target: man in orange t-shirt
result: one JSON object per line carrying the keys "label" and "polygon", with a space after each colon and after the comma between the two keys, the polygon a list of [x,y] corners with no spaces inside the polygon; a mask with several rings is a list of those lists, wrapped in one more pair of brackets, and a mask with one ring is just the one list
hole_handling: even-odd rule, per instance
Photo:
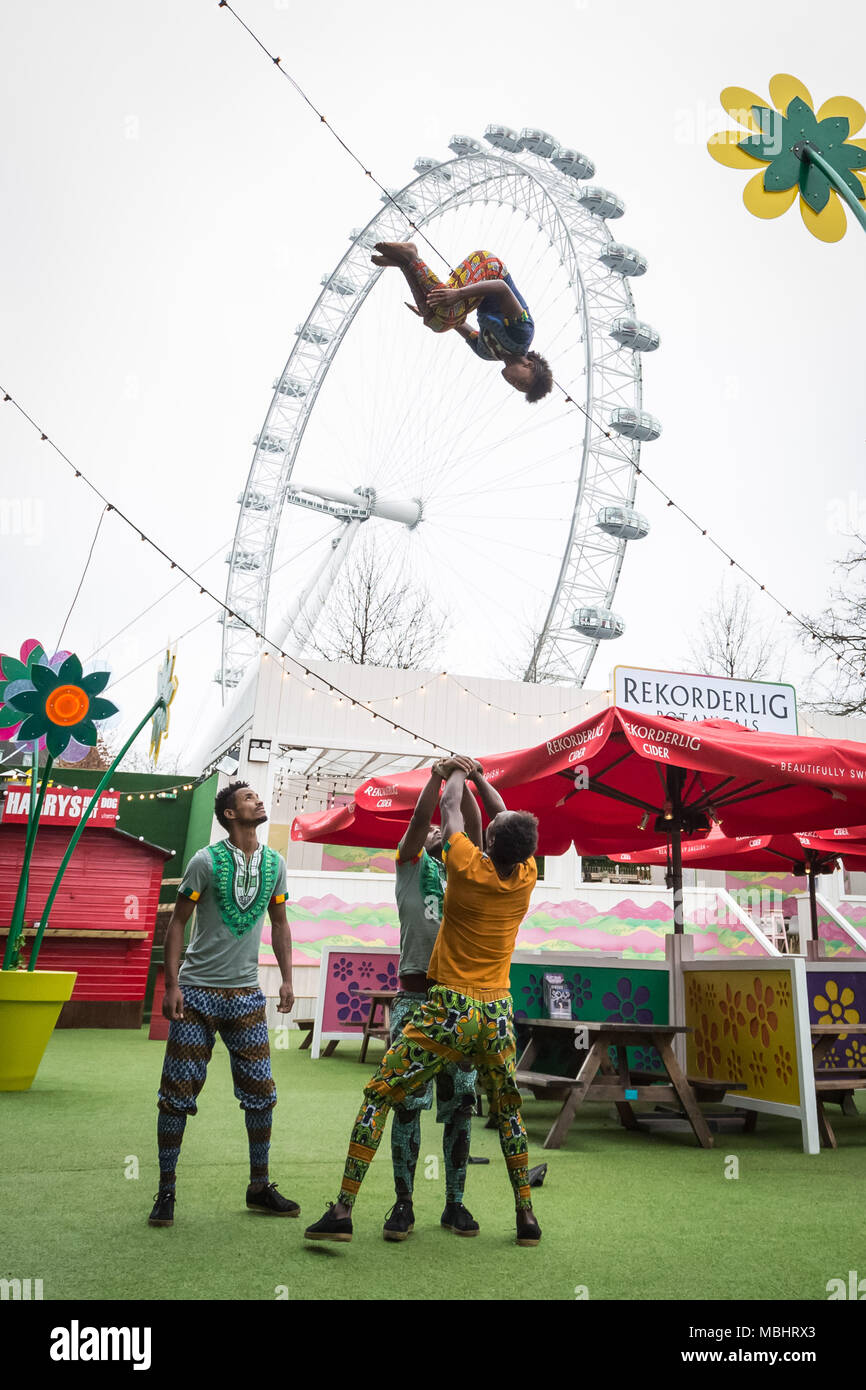
{"label": "man in orange t-shirt", "polygon": [[[443,764],[449,776],[440,804],[444,858],[447,868],[443,918],[428,968],[431,989],[427,1002],[404,1024],[401,1038],[391,1046],[367,1088],[352,1134],[338,1202],[329,1204],[325,1215],[305,1232],[306,1239],[348,1241],[353,1237],[351,1212],[362,1181],[378,1148],[389,1109],[430,1080],[446,1063],[470,1060],[478,1069],[499,1129],[501,1147],[515,1197],[518,1245],[538,1245],[542,1234],[532,1211],[528,1171],[528,1143],[520,1112],[520,1095],[514,1080],[515,1048],[509,980],[510,956],[536,880],[537,820],[531,813],[508,811],[501,797],[486,781],[479,763],[461,758]],[[465,834],[461,804],[467,775],[472,779],[489,820],[485,854]]]}

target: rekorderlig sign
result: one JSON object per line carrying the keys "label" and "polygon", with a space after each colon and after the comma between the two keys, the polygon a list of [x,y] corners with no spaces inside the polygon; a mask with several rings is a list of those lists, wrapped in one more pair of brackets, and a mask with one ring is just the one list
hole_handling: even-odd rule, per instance
{"label": "rekorderlig sign", "polygon": [[614,704],[628,710],[687,721],[697,721],[716,718],[727,719],[757,731],[796,735],[798,731],[795,690],[791,685],[617,666],[613,674]]}

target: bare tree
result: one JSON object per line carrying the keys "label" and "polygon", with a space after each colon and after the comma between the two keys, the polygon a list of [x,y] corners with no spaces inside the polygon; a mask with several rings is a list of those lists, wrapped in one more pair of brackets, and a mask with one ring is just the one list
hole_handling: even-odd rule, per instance
{"label": "bare tree", "polygon": [[394,585],[378,567],[373,549],[364,543],[356,549],[340,573],[322,617],[316,627],[307,631],[305,647],[328,661],[408,669],[424,668],[434,661],[441,644],[447,617],[435,604],[425,586],[405,582]]}
{"label": "bare tree", "polygon": [[852,715],[866,711],[866,543],[866,539],[858,533],[854,537],[858,546],[836,565],[845,577],[843,583],[830,591],[830,603],[820,614],[806,620],[808,632],[806,640],[816,659],[814,679],[822,686],[809,702],[812,708],[839,715]]}
{"label": "bare tree", "polygon": [[779,641],[767,624],[758,622],[753,615],[752,596],[748,589],[738,584],[730,597],[722,584],[711,607],[705,609],[700,619],[698,631],[690,646],[690,658],[696,673],[748,680],[766,680],[772,670],[774,677],[781,677],[784,652]]}

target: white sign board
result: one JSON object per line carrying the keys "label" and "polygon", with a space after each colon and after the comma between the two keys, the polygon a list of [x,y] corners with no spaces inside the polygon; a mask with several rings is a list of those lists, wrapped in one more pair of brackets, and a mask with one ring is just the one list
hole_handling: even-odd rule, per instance
{"label": "white sign board", "polygon": [[727,719],[754,730],[796,735],[798,731],[795,690],[791,685],[617,666],[613,673],[614,704],[625,709],[681,720]]}

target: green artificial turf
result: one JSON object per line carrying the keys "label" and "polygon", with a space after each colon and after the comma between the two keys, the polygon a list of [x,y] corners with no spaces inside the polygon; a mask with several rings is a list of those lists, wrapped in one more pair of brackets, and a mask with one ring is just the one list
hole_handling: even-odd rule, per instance
{"label": "green artificial turf", "polygon": [[[425,1113],[415,1196],[416,1230],[402,1245],[382,1241],[382,1217],[393,1202],[388,1133],[358,1199],[353,1243],[308,1245],[302,1231],[336,1197],[348,1135],[371,1067],[358,1065],[358,1047],[342,1043],[334,1056],[314,1062],[293,1033],[290,1051],[272,1050],[279,1100],[275,1113],[270,1176],[303,1208],[300,1221],[271,1218],[246,1212],[247,1150],[243,1118],[232,1093],[227,1053],[218,1042],[197,1116],[189,1120],[178,1170],[178,1199],[174,1227],[154,1230],[145,1223],[157,1185],[155,1100],[164,1048],[141,1031],[61,1030],[54,1034],[31,1092],[0,1095],[0,1277],[41,1278],[47,1299],[275,1299],[282,1288],[294,1299],[419,1299],[440,1298],[573,1300],[582,1286],[593,1299],[827,1299],[826,1282],[864,1265],[861,1217],[866,1123],[830,1110],[839,1148],[810,1158],[802,1153],[799,1124],[761,1115],[755,1134],[719,1133],[714,1150],[700,1150],[689,1133],[630,1133],[621,1128],[606,1105],[585,1106],[559,1152],[540,1148],[557,1106],[528,1099],[524,1109],[534,1163],[548,1161],[549,1175],[533,1199],[544,1237],[538,1249],[516,1247],[510,1189],[495,1132],[474,1121],[473,1153],[491,1158],[490,1166],[470,1166],[465,1202],[482,1226],[479,1238],[463,1239],[438,1228],[444,1200],[439,1126]],[[727,1155],[739,1157],[739,1179],[725,1178]],[[439,1156],[440,1177],[424,1177],[428,1156]]]}

